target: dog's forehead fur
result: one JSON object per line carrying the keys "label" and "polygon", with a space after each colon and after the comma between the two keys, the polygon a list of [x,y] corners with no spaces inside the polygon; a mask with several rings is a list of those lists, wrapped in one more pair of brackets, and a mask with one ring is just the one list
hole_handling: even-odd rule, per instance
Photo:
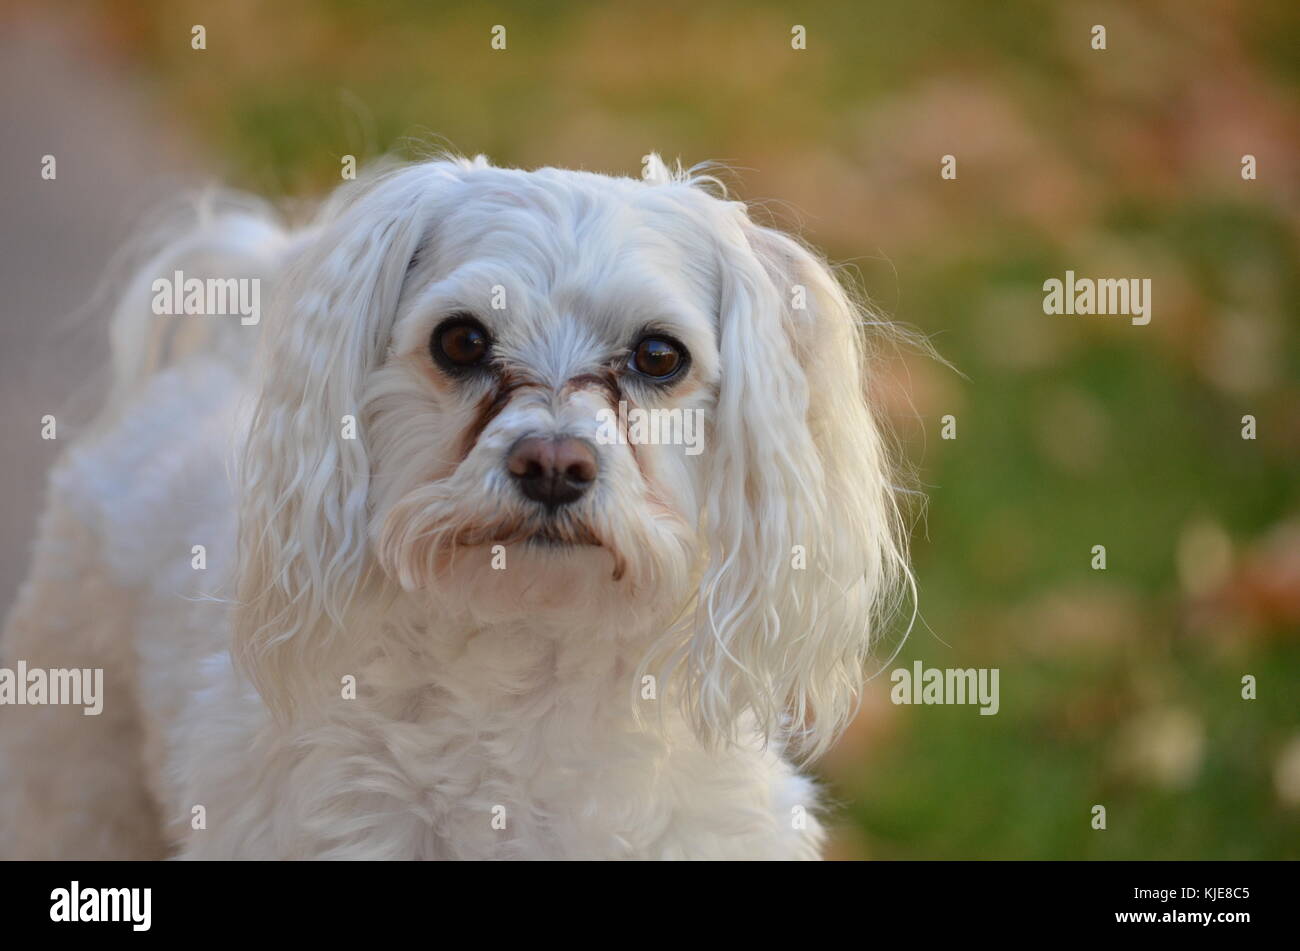
{"label": "dog's forehead fur", "polygon": [[398,350],[416,350],[438,320],[457,312],[471,312],[493,332],[499,357],[560,379],[635,343],[635,334],[650,327],[678,335],[701,363],[699,370],[710,374],[714,366],[719,267],[714,220],[733,212],[729,205],[686,183],[661,184],[555,169],[530,172],[476,167],[453,186],[430,196],[430,225],[407,279],[396,338]]}

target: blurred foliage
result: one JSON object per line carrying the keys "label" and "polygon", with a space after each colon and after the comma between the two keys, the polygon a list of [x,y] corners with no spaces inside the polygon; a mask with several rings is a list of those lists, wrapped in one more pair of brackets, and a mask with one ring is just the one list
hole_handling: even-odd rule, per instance
{"label": "blurred foliage", "polygon": [[[914,354],[888,361],[876,382],[930,501],[914,543],[923,617],[893,664],[1001,668],[1001,713],[983,718],[974,707],[892,707],[887,671],[871,683],[861,717],[822,769],[841,808],[837,855],[916,858],[1300,858],[1300,336],[1296,318],[1300,62],[1300,5],[1290,2],[939,2],[820,3],[432,4],[413,0],[226,2],[99,0],[85,7],[104,48],[158,97],[161,121],[179,125],[208,150],[222,179],[268,194],[313,197],[338,182],[340,155],[416,154],[440,143],[505,164],[552,164],[636,175],[644,152],[731,163],[739,194],[831,253],[889,317],[920,327],[964,376]],[[1044,316],[1041,283],[1069,268],[1081,276],[1152,278],[1153,321],[1141,328],[1122,318]],[[958,180],[939,179],[943,154],[958,156]],[[1107,26],[1108,50],[1090,49],[1091,24]],[[1258,156],[1259,180],[1241,180],[1244,153]],[[957,416],[958,439],[939,439],[940,417]],[[1240,699],[1242,675],[1258,677],[1259,699]],[[207,51],[189,48],[193,23],[206,25]],[[506,25],[508,50],[489,49],[489,30]],[[792,24],[807,27],[807,51],[790,49]],[[1258,440],[1240,438],[1242,415],[1258,417]],[[1089,810],[1106,805],[1109,829],[1092,831]],[[1090,569],[1092,545],[1107,546],[1107,570]]]}

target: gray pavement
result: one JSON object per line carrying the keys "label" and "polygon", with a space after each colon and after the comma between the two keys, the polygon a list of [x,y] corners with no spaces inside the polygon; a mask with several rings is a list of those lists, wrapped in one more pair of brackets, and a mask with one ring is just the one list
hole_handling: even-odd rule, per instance
{"label": "gray pavement", "polygon": [[[179,140],[174,121],[162,121],[131,80],[132,69],[98,44],[95,33],[65,14],[56,22],[9,18],[0,32],[0,300],[0,617],[7,613],[26,571],[31,542],[43,499],[45,472],[102,396],[99,375],[107,363],[107,306],[87,306],[110,258],[143,215],[163,197],[197,180],[192,152]],[[59,422],[57,442],[41,440],[41,416],[54,414]],[[57,157],[57,179],[42,180],[41,160],[47,153]]]}

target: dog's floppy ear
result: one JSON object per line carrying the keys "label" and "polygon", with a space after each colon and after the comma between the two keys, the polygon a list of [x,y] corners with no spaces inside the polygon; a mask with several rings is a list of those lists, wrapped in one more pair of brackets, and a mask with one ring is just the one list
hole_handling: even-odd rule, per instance
{"label": "dog's floppy ear", "polygon": [[711,553],[700,588],[692,650],[690,702],[697,726],[707,736],[722,735],[749,710],[768,737],[791,731],[804,754],[817,756],[835,737],[855,710],[866,655],[879,620],[895,608],[901,581],[911,580],[885,441],[865,395],[863,325],[866,315],[852,302],[826,264],[789,236],[753,224],[740,206],[731,205],[722,232],[722,288],[719,332],[722,370],[712,446],[706,518]]}
{"label": "dog's floppy ear", "polygon": [[370,471],[360,401],[365,374],[384,357],[408,267],[425,232],[429,178],[437,167],[415,166],[345,192],[325,214],[276,286],[263,331],[258,395],[241,461],[237,601],[234,620],[234,654],[273,711],[286,716],[322,691],[321,678],[338,659],[349,613],[370,569],[366,527]]}

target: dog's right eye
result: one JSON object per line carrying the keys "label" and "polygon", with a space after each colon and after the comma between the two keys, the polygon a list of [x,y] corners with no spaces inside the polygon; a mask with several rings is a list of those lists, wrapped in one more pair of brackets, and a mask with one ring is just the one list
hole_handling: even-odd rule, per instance
{"label": "dog's right eye", "polygon": [[491,349],[491,337],[479,321],[467,315],[457,315],[442,322],[434,331],[430,346],[435,361],[446,369],[454,371],[472,368],[485,362]]}

